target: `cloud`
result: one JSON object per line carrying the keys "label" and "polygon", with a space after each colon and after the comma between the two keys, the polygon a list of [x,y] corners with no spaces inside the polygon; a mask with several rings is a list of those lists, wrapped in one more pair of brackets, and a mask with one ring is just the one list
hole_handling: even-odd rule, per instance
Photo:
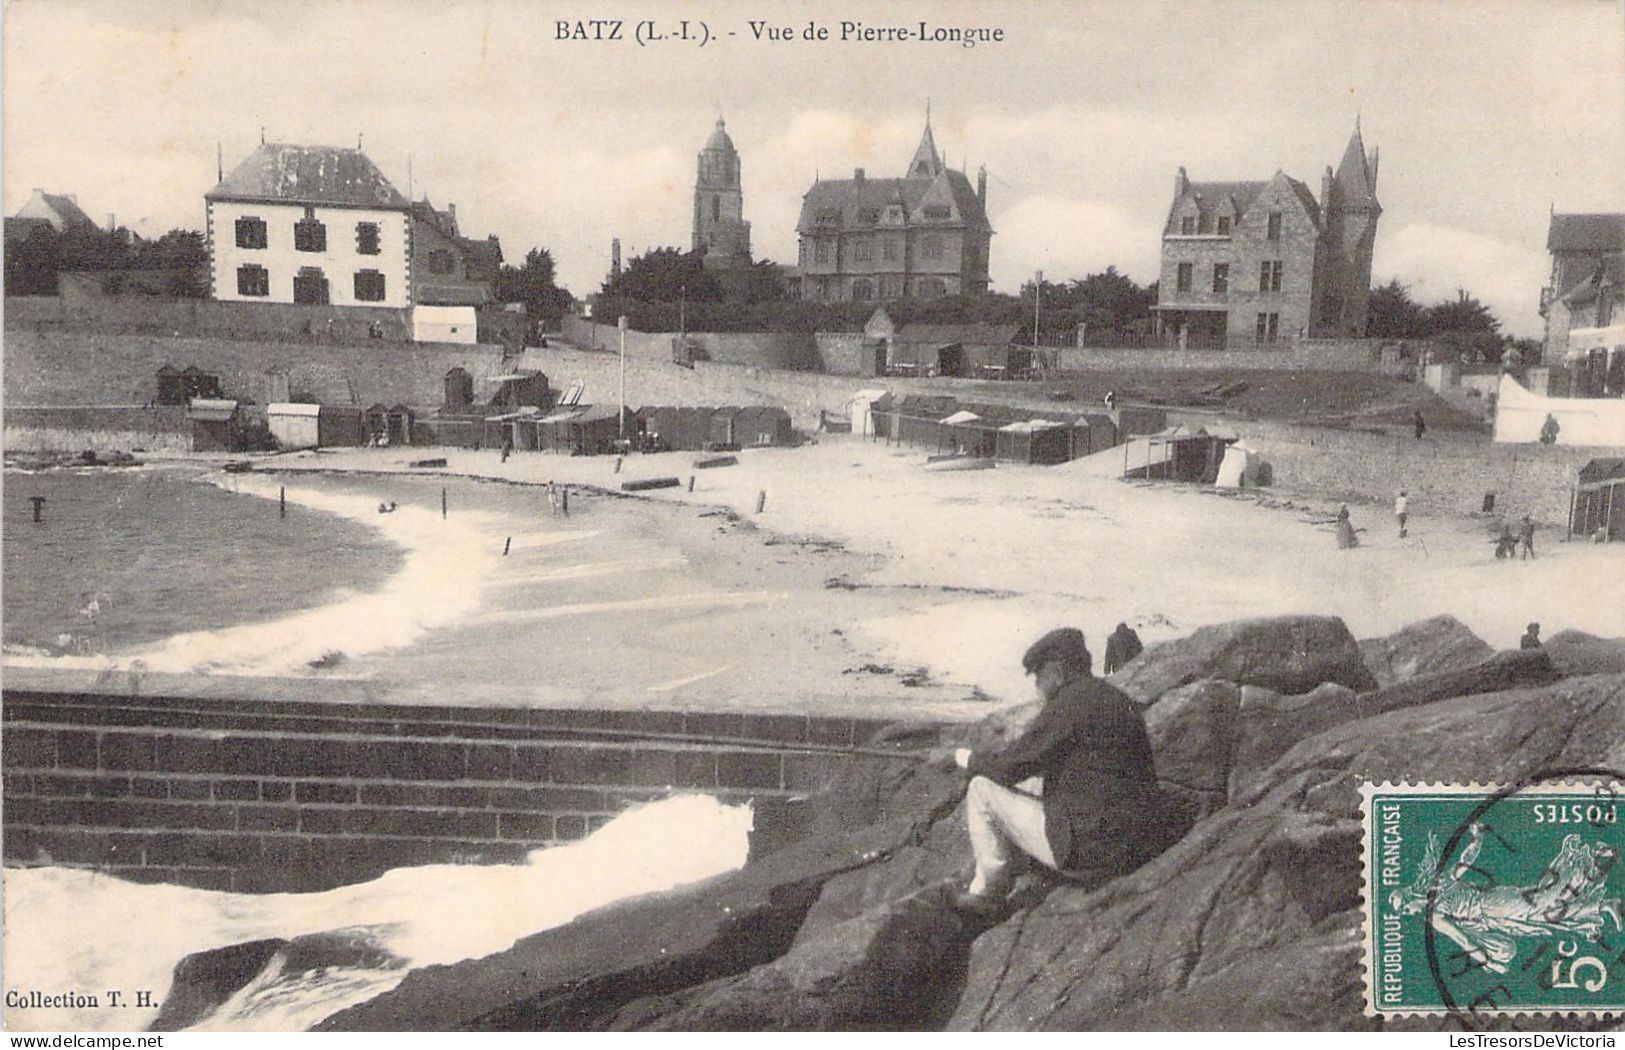
{"label": "cloud", "polygon": [[1409,286],[1412,299],[1426,306],[1454,297],[1460,287],[1487,305],[1502,323],[1502,333],[1522,337],[1538,337],[1544,329],[1538,313],[1539,292],[1550,266],[1544,253],[1532,245],[1508,242],[1456,228],[1425,223],[1410,223],[1380,241],[1374,264],[1374,284],[1383,284],[1394,278]]}
{"label": "cloud", "polygon": [[1143,285],[1156,279],[1160,253],[1159,230],[1119,206],[1090,200],[1039,195],[1024,199],[998,216],[992,279],[996,289],[1012,293],[1038,269],[1046,271],[1046,279],[1056,281],[1080,277],[1114,266]]}

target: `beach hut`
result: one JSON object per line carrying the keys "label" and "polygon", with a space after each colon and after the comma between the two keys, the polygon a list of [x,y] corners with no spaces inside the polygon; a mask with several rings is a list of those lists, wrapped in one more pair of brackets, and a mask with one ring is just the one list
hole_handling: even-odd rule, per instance
{"label": "beach hut", "polygon": [[749,406],[736,415],[734,421],[735,441],[742,447],[787,446],[793,443],[793,431],[789,414],[784,409],[771,406]]}
{"label": "beach hut", "polygon": [[[574,455],[596,455],[610,452],[621,435],[622,409],[616,405],[594,405],[577,409],[572,416],[562,421],[562,427],[567,447]],[[624,414],[627,437],[636,439],[638,419],[635,410],[626,407]]]}
{"label": "beach hut", "polygon": [[318,406],[317,429],[319,447],[360,447],[367,444],[369,435],[366,426],[364,409],[354,405],[337,405],[326,404]]}
{"label": "beach hut", "polygon": [[308,403],[288,402],[267,405],[267,426],[279,449],[294,449],[313,448],[318,446],[318,417],[322,406]]}
{"label": "beach hut", "polygon": [[184,397],[183,404],[195,399],[217,400],[224,399],[218,375],[204,372],[195,366],[188,365],[180,374],[179,381]]}
{"label": "beach hut", "polygon": [[394,442],[385,440],[389,435],[389,408],[384,403],[375,403],[365,410],[364,417],[364,424],[367,432],[369,444],[385,444]]}
{"label": "beach hut", "polygon": [[181,377],[181,371],[170,364],[163,364],[156,371],[156,401],[157,405],[172,406],[186,405],[188,401]]}
{"label": "beach hut", "polygon": [[1589,460],[1580,470],[1571,510],[1569,532],[1587,537],[1601,537],[1612,542],[1625,534],[1625,458],[1607,457]]}
{"label": "beach hut", "polygon": [[497,385],[497,389],[491,401],[492,405],[511,412],[523,406],[549,408],[553,402],[546,375],[536,370],[516,370],[512,372],[491,376],[488,381]]}
{"label": "beach hut", "polygon": [[998,460],[1034,465],[1052,465],[1066,462],[1070,459],[1071,443],[1068,424],[1041,418],[1005,424],[996,432],[995,455]]}
{"label": "beach hut", "polygon": [[195,399],[188,404],[187,415],[191,428],[193,452],[231,451],[234,447],[235,421],[238,405],[235,400],[215,399]]}
{"label": "beach hut", "polygon": [[873,406],[882,399],[887,397],[887,391],[880,389],[867,389],[859,391],[848,400],[847,407],[851,422],[851,432],[857,435],[867,437],[876,433],[871,413]]}
{"label": "beach hut", "polygon": [[465,411],[473,404],[473,380],[471,374],[465,369],[459,366],[455,366],[447,371],[444,378],[444,409],[449,412]]}
{"label": "beach hut", "polygon": [[1262,484],[1262,470],[1263,460],[1255,449],[1238,440],[1230,444],[1224,450],[1215,481],[1215,487],[1240,489],[1257,487]]}
{"label": "beach hut", "polygon": [[735,435],[735,419],[742,410],[739,406],[722,406],[711,411],[710,421],[708,447],[715,448],[734,446],[740,444]]}
{"label": "beach hut", "polygon": [[415,414],[410,407],[399,403],[389,408],[387,416],[387,431],[392,445],[412,445],[412,433]]}

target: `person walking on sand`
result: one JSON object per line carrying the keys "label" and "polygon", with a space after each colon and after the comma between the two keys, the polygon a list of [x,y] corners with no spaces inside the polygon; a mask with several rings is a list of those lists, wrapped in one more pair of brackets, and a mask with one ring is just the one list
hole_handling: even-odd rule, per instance
{"label": "person walking on sand", "polygon": [[1427,429],[1424,417],[1420,410],[1415,410],[1413,417],[1413,426],[1415,438],[1418,440],[1422,439]]}
{"label": "person walking on sand", "polygon": [[[1157,784],[1145,721],[1138,707],[1122,692],[1091,674],[1091,655],[1080,630],[1061,627],[1040,638],[1023,655],[1024,670],[1034,677],[1044,706],[1021,736],[997,750],[944,749],[931,757],[936,768],[960,767],[971,775],[966,794],[966,814],[976,873],[966,889],[954,895],[957,910],[988,919],[1000,912],[1015,881],[1010,866],[1018,853],[1093,885],[1134,870],[1167,844],[1166,802]],[[1044,778],[1040,795],[1016,787],[1034,776]]]}
{"label": "person walking on sand", "polygon": [[1103,665],[1102,673],[1109,676],[1139,655],[1145,648],[1136,632],[1125,623],[1120,622],[1112,634],[1108,637]]}
{"label": "person walking on sand", "polygon": [[1519,649],[1524,650],[1539,649],[1543,647],[1543,643],[1539,637],[1540,624],[1535,621],[1527,625],[1526,633],[1520,638]]}
{"label": "person walking on sand", "polygon": [[1398,534],[1400,538],[1405,538],[1407,534],[1408,506],[1408,495],[1406,490],[1400,490],[1394,504],[1393,512],[1398,524]]}
{"label": "person walking on sand", "polygon": [[1535,557],[1534,542],[1535,527],[1529,514],[1525,514],[1521,520],[1519,534],[1522,556],[1522,560],[1528,560]]}

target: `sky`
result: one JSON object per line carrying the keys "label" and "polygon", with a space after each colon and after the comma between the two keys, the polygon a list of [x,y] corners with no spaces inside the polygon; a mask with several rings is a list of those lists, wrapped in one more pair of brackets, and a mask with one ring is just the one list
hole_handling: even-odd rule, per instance
{"label": "sky", "polygon": [[[1619,0],[1524,2],[1253,0],[889,3],[872,0],[577,3],[504,0],[343,0],[339,2],[9,0],[4,19],[4,210],[13,215],[35,187],[75,195],[88,213],[154,237],[173,227],[201,228],[220,149],[228,171],[261,141],[362,147],[403,192],[456,206],[464,235],[498,234],[510,262],[539,245],[553,252],[562,282],[578,295],[598,290],[617,236],[627,257],[656,246],[688,247],[696,157],[720,112],[741,155],[745,204],[756,257],[794,262],[799,201],[816,176],[902,175],[930,111],[936,139],[953,167],[988,168],[994,290],[1013,292],[1038,269],[1056,281],[1116,267],[1143,283],[1156,279],[1161,230],[1180,165],[1195,179],[1267,179],[1279,168],[1318,191],[1323,168],[1337,165],[1356,120],[1381,159],[1374,283],[1398,277],[1425,304],[1468,290],[1490,305],[1511,335],[1537,335],[1549,211],[1625,211],[1625,18]],[[841,39],[843,21],[916,28],[1000,29],[1003,39],[976,44]],[[620,39],[560,39],[560,27],[594,19],[620,21]],[[790,29],[789,41],[759,39],[751,23]],[[640,45],[634,31],[646,19],[667,36]]]}

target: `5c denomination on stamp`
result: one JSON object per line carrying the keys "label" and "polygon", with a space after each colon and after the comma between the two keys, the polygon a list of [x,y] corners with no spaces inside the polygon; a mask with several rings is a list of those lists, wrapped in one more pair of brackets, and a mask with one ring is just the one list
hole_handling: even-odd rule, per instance
{"label": "5c denomination on stamp", "polygon": [[1457,1013],[1470,1017],[1515,1013],[1610,1014],[1625,1010],[1625,871],[1618,862],[1625,849],[1620,776],[1599,771],[1579,771],[1516,785],[1362,784],[1365,964],[1367,1012],[1374,1015]]}

